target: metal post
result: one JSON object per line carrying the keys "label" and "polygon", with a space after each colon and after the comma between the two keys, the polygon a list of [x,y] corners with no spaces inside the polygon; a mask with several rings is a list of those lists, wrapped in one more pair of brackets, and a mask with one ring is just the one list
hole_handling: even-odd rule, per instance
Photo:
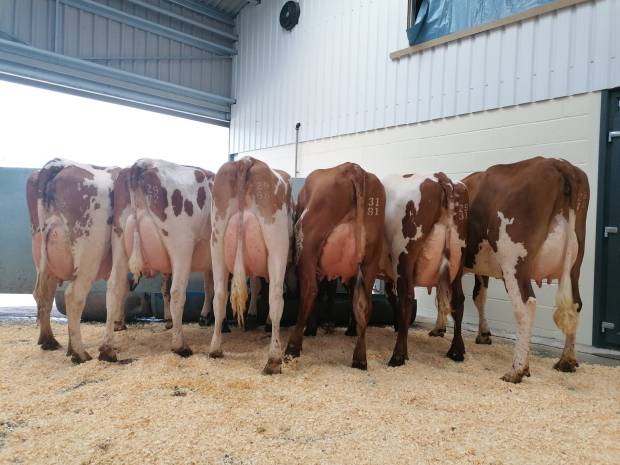
{"label": "metal post", "polygon": [[298,169],[298,150],[299,136],[299,132],[301,124],[302,123],[298,122],[295,127],[296,133],[295,151],[294,170],[294,177],[298,177],[299,172]]}

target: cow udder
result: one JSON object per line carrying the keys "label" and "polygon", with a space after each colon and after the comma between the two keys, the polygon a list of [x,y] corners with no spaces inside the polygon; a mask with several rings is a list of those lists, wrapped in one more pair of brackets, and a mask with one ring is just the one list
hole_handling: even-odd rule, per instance
{"label": "cow udder", "polygon": [[[138,227],[138,231],[140,238],[140,246],[143,262],[142,273],[148,277],[153,276],[159,272],[164,273],[171,273],[171,265],[169,256],[154,222],[147,214],[140,219]],[[133,250],[133,239],[136,228],[136,223],[135,218],[132,213],[127,219],[124,231],[124,240],[127,257],[130,258]]]}
{"label": "cow udder", "polygon": [[[268,267],[267,262],[268,254],[259,220],[253,212],[245,211],[243,215],[243,240],[244,244],[243,253],[244,266],[246,274],[251,276],[268,278]],[[240,214],[236,213],[230,219],[226,228],[224,239],[224,246],[225,262],[229,272],[234,273],[234,264],[236,256],[240,218]]]}
{"label": "cow udder", "polygon": [[344,282],[355,276],[357,265],[355,231],[355,223],[352,221],[337,225],[332,231],[328,237],[323,247],[319,263],[321,274],[331,280],[340,277]]}

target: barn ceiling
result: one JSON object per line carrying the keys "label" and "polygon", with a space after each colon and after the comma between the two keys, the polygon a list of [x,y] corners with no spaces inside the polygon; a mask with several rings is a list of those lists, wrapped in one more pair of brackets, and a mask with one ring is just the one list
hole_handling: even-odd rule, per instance
{"label": "barn ceiling", "polygon": [[235,102],[232,96],[232,58],[236,53],[237,34],[235,28],[235,15],[246,5],[260,2],[244,0],[0,0],[0,78],[126,104],[228,126],[230,119],[230,105]]}

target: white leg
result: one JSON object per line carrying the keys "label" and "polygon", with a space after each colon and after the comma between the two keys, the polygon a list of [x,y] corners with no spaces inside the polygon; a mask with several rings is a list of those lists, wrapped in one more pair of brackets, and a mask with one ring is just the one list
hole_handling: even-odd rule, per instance
{"label": "white leg", "polygon": [[[218,358],[224,356],[221,347],[222,331],[222,327],[226,314],[226,303],[228,299],[228,282],[229,274],[224,261],[223,246],[212,249],[213,265],[214,297],[213,301],[214,323],[214,329],[211,342],[209,355],[214,358]],[[221,243],[222,239],[217,242]]]}
{"label": "white leg", "polygon": [[121,238],[120,243],[114,243],[115,239],[113,237],[113,264],[110,276],[107,282],[106,297],[106,307],[107,311],[105,332],[103,342],[99,349],[99,360],[113,362],[117,362],[117,355],[114,346],[114,332],[120,316],[124,311],[124,303],[129,291],[129,287],[127,279],[128,267],[128,260],[124,249],[124,245]]}
{"label": "white leg", "polygon": [[80,322],[87,295],[92,286],[94,279],[89,279],[79,274],[76,279],[69,283],[65,291],[65,300],[68,323],[69,343],[67,353],[71,358],[74,363],[81,363],[92,359],[83,346],[80,328]]}
{"label": "white leg", "polygon": [[[507,290],[513,305],[513,312],[515,317],[517,329],[516,333],[517,339],[515,346],[513,358],[512,369],[501,378],[509,382],[518,383],[522,381],[523,376],[529,376],[529,356],[530,342],[535,315],[536,307],[536,299],[532,292],[525,302],[523,302],[522,293],[519,287],[519,283],[514,275],[504,275]],[[528,287],[531,291],[531,284],[528,280],[521,284],[523,288]]]}
{"label": "white leg", "polygon": [[208,315],[213,311],[212,306],[214,294],[213,272],[210,268],[209,270],[204,272],[204,293],[205,297],[203,305],[200,316],[200,320],[206,322]]}
{"label": "white leg", "polygon": [[178,262],[173,264],[172,281],[170,291],[170,308],[172,320],[172,351],[185,358],[193,354],[185,339],[182,329],[182,319],[186,295],[186,290],[190,272],[188,264],[190,263],[191,257],[177,257]]}
{"label": "white leg", "polygon": [[486,317],[485,309],[487,300],[488,282],[488,277],[484,277],[479,275],[475,275],[474,299],[474,303],[478,311],[479,317],[479,332],[476,338],[476,344],[491,344],[491,334]]}

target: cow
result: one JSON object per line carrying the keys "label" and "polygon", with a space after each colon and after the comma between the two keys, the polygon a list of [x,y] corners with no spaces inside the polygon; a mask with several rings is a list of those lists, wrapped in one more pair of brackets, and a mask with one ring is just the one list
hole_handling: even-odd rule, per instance
{"label": "cow", "polygon": [[[429,334],[433,336],[444,336],[446,317],[450,312],[454,320],[454,336],[446,356],[455,361],[463,361],[465,349],[461,331],[464,303],[464,296],[461,283],[465,245],[468,200],[466,187],[461,183],[453,183],[443,172],[432,174],[418,174],[392,175],[383,180],[386,193],[385,242],[380,274],[386,281],[386,292],[396,315],[397,341],[388,366],[402,366],[408,358],[407,338],[415,296],[414,287],[437,288],[438,324]],[[395,285],[396,295],[392,292]]]}
{"label": "cow", "polygon": [[222,357],[221,340],[222,325],[225,315],[228,290],[228,278],[232,274],[230,301],[237,320],[243,325],[247,294],[246,276],[266,278],[269,282],[269,317],[272,324],[271,341],[268,359],[263,371],[267,375],[281,373],[282,355],[280,340],[280,323],[284,302],[283,298],[285,274],[291,259],[290,247],[293,235],[292,214],[293,206],[290,177],[285,172],[273,170],[265,163],[249,156],[224,164],[216,174],[213,187],[213,205],[211,247],[215,293],[213,305],[215,321],[209,355],[214,358]]}
{"label": "cow", "polygon": [[[87,296],[94,282],[99,279],[107,279],[111,271],[110,235],[112,220],[112,203],[113,183],[120,169],[82,164],[60,159],[53,159],[44,165],[42,169],[32,173],[27,182],[27,201],[30,217],[32,237],[32,252],[37,272],[35,288],[33,295],[37,303],[40,332],[38,343],[43,350],[54,350],[61,347],[53,334],[50,322],[50,314],[57,287],[66,281],[65,298],[69,339],[67,354],[75,364],[91,360],[81,341],[80,320]],[[112,320],[123,320],[119,313],[111,316]],[[115,309],[122,313],[122,306]]]}
{"label": "cow", "polygon": [[339,277],[353,289],[353,311],[356,319],[357,341],[353,356],[352,367],[367,370],[365,331],[372,309],[371,291],[378,270],[383,244],[383,229],[385,210],[385,191],[378,178],[354,163],[345,163],[332,168],[313,171],[307,178],[298,198],[295,231],[297,268],[300,288],[300,310],[296,325],[289,339],[286,351],[287,358],[299,357],[302,349],[303,332],[317,296],[318,282],[324,278],[331,280]]}
{"label": "cow", "polygon": [[564,350],[554,368],[564,372],[573,372],[578,365],[575,355],[575,339],[578,316],[582,306],[578,285],[580,269],[584,254],[586,220],[589,198],[589,183],[585,173],[565,160],[537,157],[515,163],[492,166],[485,171],[471,174],[463,180],[469,192],[470,206],[465,259],[465,270],[475,274],[474,302],[479,312],[479,332],[476,343],[490,343],[490,333],[485,315],[485,306],[488,277],[502,279],[511,301],[517,326],[517,336],[511,369],[501,378],[505,381],[519,384],[525,376],[530,376],[529,363],[529,348],[536,307],[536,299],[531,283],[533,279],[540,287],[543,281],[559,280],[553,319],[565,336]]}
{"label": "cow", "polygon": [[212,287],[210,244],[211,234],[211,189],[214,176],[212,172],[199,168],[179,165],[162,160],[140,159],[129,168],[120,172],[115,185],[112,242],[113,265],[108,290],[108,314],[104,339],[99,351],[99,359],[112,362],[118,360],[113,344],[113,316],[115,309],[128,293],[126,275],[131,272],[135,280],[143,276],[152,277],[159,273],[163,275],[162,288],[165,310],[165,319],[172,318],[172,351],[183,357],[192,356],[192,351],[185,339],[182,329],[182,316],[190,272],[201,272],[204,276],[205,300],[201,314],[206,316],[211,301]]}

